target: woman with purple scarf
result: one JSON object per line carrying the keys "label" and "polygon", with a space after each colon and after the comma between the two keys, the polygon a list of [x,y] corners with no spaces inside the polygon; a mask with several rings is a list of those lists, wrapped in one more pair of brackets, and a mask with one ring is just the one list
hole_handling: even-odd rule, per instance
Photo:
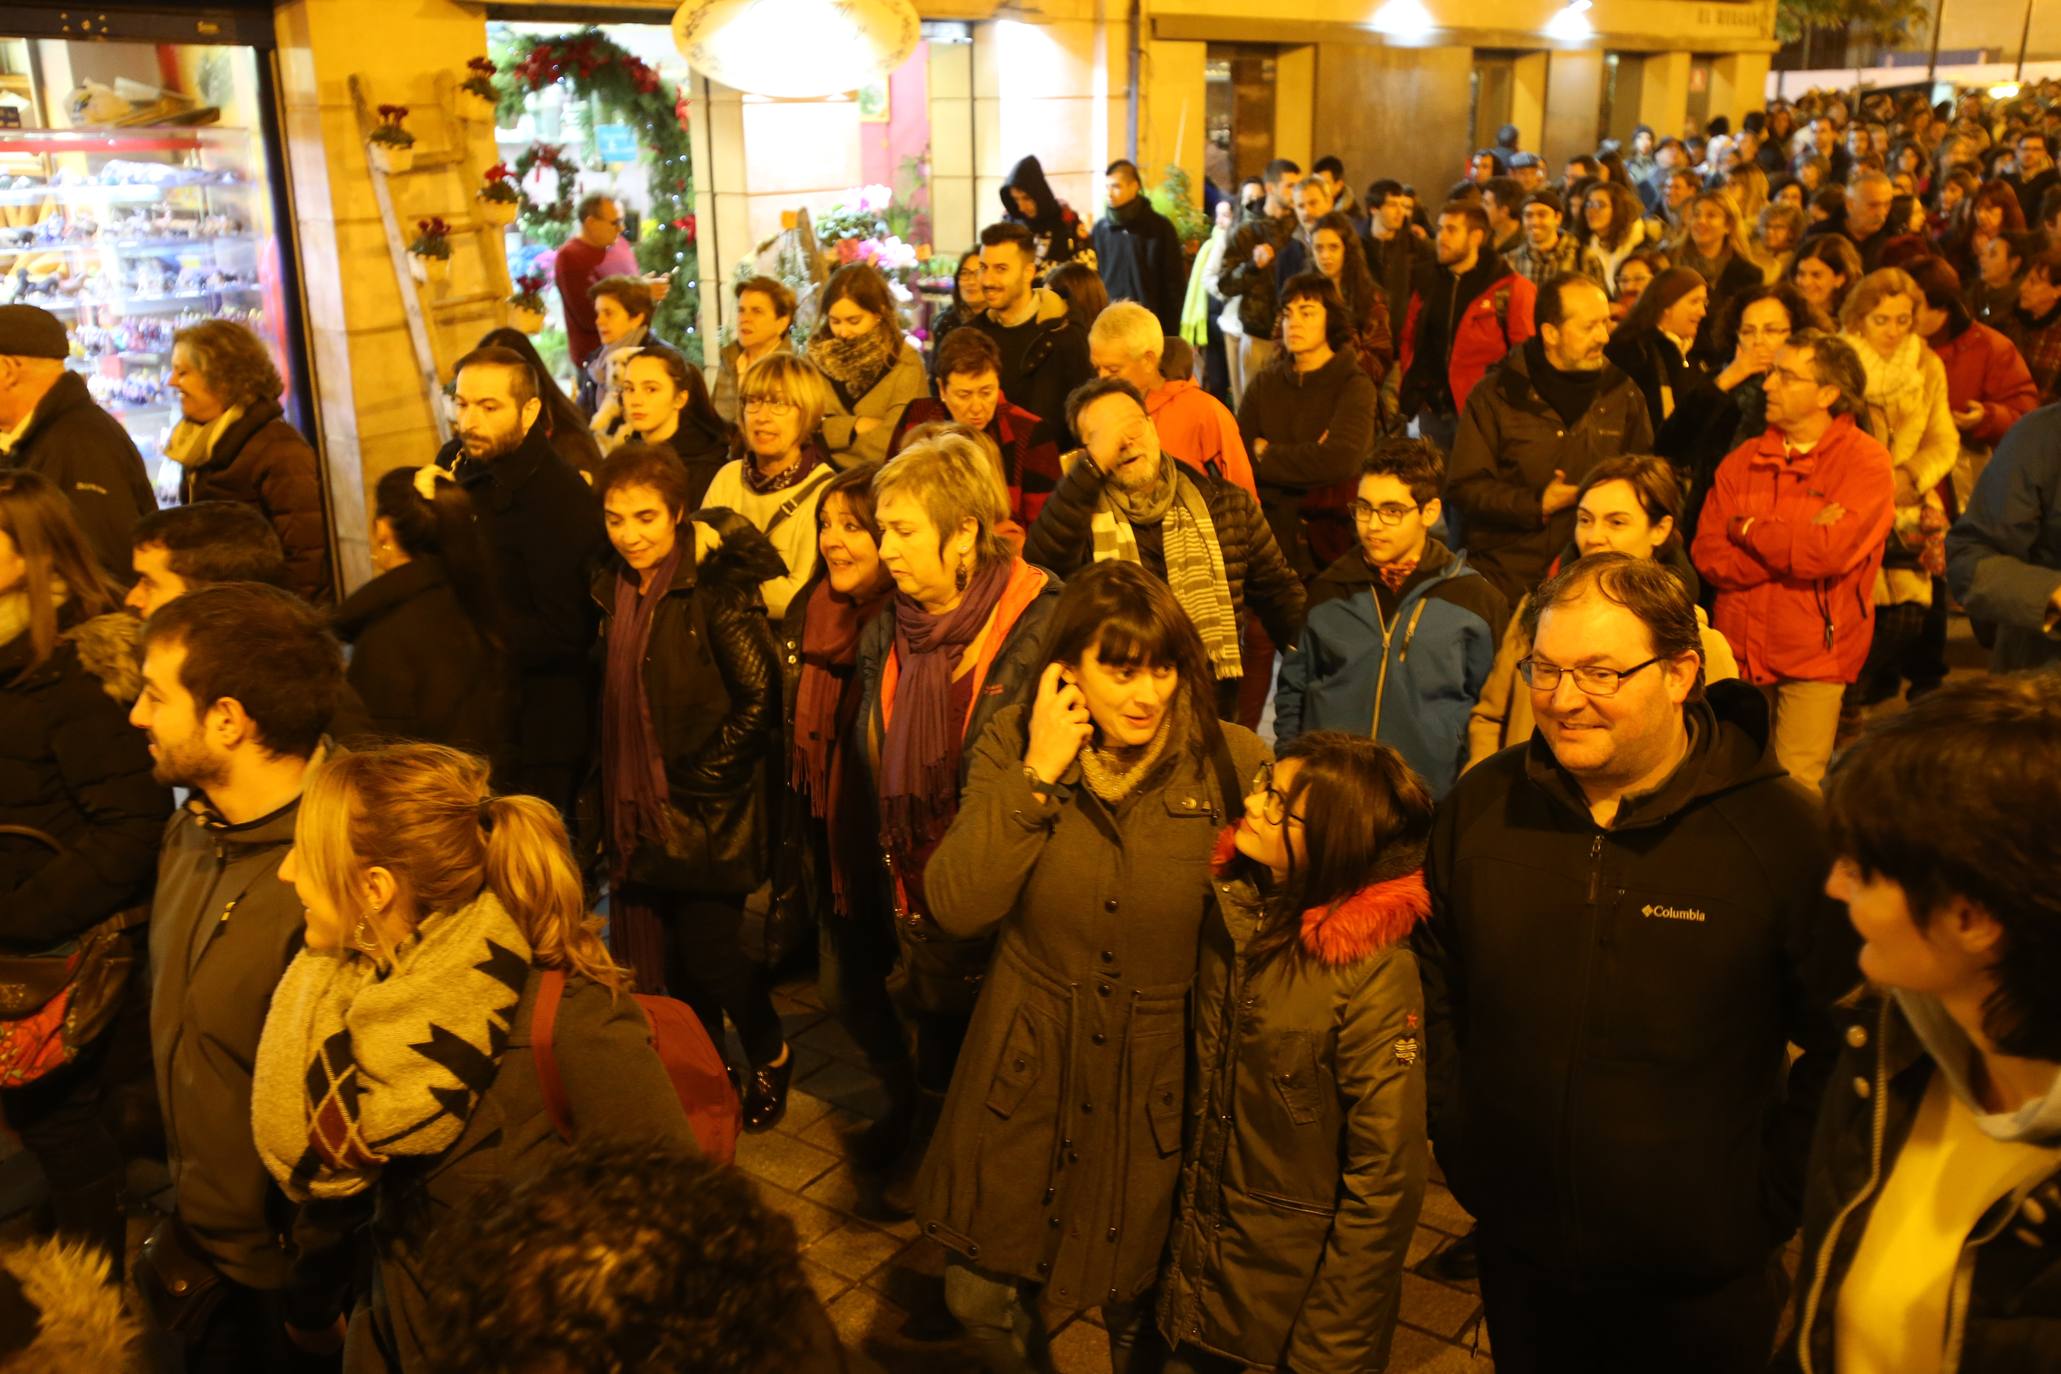
{"label": "woman with purple scarf", "polygon": [[640,991],[663,990],[689,1005],[720,1047],[726,1014],[738,1032],[749,1066],[742,1076],[745,1129],[764,1132],[784,1114],[793,1060],[767,989],[739,944],[745,896],[764,880],[768,865],[767,792],[780,732],[781,674],[759,584],[785,568],[780,555],[750,522],[727,510],[710,507],[688,516],[689,475],[674,453],[633,442],[606,459],[594,483],[615,555],[596,575],[592,589],[603,618],[602,770],[607,849],[615,898],[610,941],[617,959],[634,970]]}
{"label": "woman with purple scarf", "polygon": [[909,1187],[943,1100],[992,951],[993,939],[951,940],[930,918],[924,892],[924,866],[955,818],[973,745],[1000,709],[1030,699],[1040,667],[1041,633],[1060,592],[1059,579],[1012,554],[996,532],[1008,516],[986,460],[969,440],[949,434],[906,448],[873,482],[879,555],[895,584],[888,611],[868,625],[857,648],[864,753],[880,808],[880,832],[901,955],[890,989],[916,1030],[916,1074],[920,1097],[916,1123],[884,1199],[893,1210],[906,1211]]}

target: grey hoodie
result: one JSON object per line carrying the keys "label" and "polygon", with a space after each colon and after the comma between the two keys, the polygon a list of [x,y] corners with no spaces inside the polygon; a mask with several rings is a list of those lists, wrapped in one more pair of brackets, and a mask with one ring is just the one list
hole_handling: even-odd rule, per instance
{"label": "grey hoodie", "polygon": [[1909,1024],[1956,1098],[1971,1111],[1984,1134],[2000,1142],[2040,1145],[2061,1143],[2061,1068],[2057,1070],[2044,1095],[2009,1113],[1987,1113],[1970,1081],[1969,1070],[1978,1052],[1971,1039],[1936,997],[1894,988],[1891,992]]}

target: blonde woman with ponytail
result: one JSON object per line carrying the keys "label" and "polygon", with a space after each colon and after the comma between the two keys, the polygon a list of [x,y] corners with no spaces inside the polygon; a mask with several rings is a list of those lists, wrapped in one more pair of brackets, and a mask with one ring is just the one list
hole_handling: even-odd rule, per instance
{"label": "blonde woman with ponytail", "polygon": [[252,1123],[259,1155],[295,1202],[369,1199],[376,1261],[371,1292],[351,1317],[345,1364],[352,1370],[419,1371],[436,1296],[422,1254],[436,1221],[487,1183],[522,1175],[563,1151],[540,1090],[528,1031],[540,972],[560,969],[568,975],[553,1040],[576,1137],[585,1144],[603,1136],[693,1150],[693,1138],[626,978],[592,928],[562,822],[553,808],[534,797],[491,793],[485,762],[447,747],[411,744],[333,756],[309,774],[292,847],[279,870],[305,906],[305,943],[275,991],[255,1064]]}

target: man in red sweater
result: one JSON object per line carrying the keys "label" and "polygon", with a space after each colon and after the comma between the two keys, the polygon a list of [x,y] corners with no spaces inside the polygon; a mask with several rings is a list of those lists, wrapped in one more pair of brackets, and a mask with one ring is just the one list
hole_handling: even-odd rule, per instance
{"label": "man in red sweater", "polygon": [[[595,322],[595,306],[588,292],[595,282],[612,275],[636,275],[639,270],[632,245],[623,233],[623,214],[619,203],[607,195],[593,194],[581,199],[576,212],[579,230],[556,251],[553,270],[567,333],[568,353],[575,366],[582,366],[601,344]],[[664,293],[654,288],[654,300]]]}
{"label": "man in red sweater", "polygon": [[1886,449],[1856,426],[1850,412],[1864,403],[1865,374],[1851,347],[1830,334],[1805,330],[1791,337],[1765,378],[1768,431],[1723,459],[1699,521],[1691,555],[1697,569],[1717,590],[1712,622],[1733,647],[1743,679],[1760,687],[1772,707],[1774,756],[1792,776],[1814,788],[1820,784],[1832,751],[1844,688],[1857,677],[1873,637],[1873,588],[1893,516],[1892,462]]}

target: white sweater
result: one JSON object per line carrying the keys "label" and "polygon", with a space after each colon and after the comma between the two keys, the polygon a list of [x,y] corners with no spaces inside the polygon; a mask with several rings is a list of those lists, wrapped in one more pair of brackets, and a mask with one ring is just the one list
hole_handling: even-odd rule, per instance
{"label": "white sweater", "polygon": [[[817,510],[827,478],[822,470],[813,471],[796,486],[763,494],[752,491],[743,477],[744,460],[734,460],[724,465],[712,480],[702,501],[702,509],[725,508],[743,516],[768,536],[789,568],[789,575],[762,581],[762,593],[769,616],[777,622],[796,593],[812,577],[818,557]],[[804,486],[810,494],[774,530],[767,531],[767,523]]]}

